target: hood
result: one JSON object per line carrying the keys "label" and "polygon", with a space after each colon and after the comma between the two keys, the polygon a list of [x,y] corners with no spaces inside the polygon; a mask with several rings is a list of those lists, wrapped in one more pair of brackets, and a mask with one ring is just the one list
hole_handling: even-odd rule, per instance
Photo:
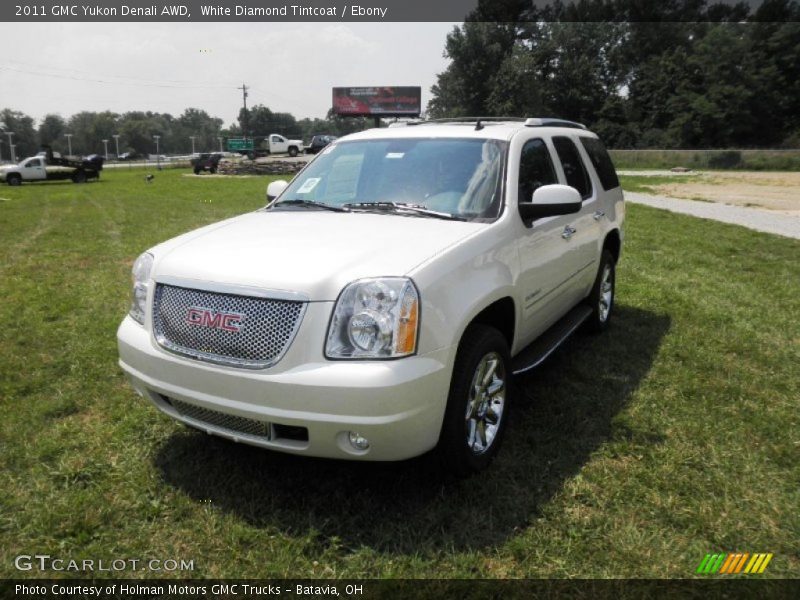
{"label": "hood", "polygon": [[153,274],[154,280],[176,278],[301,293],[313,301],[334,301],[347,283],[365,277],[406,275],[416,266],[471,234],[485,228],[485,224],[386,214],[362,213],[340,213],[312,210],[258,211],[208,226],[173,239],[153,249],[155,260]]}

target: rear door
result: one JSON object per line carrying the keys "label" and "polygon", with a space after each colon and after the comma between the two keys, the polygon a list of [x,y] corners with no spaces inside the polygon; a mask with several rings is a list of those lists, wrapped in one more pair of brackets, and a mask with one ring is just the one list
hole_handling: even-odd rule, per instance
{"label": "rear door", "polygon": [[600,213],[600,191],[593,183],[589,168],[579,148],[577,136],[558,135],[553,137],[552,142],[558,156],[562,179],[561,182],[578,190],[583,200],[580,212],[572,215],[569,230],[564,233],[571,246],[573,275],[564,294],[564,301],[571,306],[583,299],[589,292],[594,281],[598,266],[601,229],[598,217]]}

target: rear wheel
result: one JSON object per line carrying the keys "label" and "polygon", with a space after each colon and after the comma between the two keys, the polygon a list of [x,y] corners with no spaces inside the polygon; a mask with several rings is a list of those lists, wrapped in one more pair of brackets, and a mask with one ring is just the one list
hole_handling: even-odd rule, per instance
{"label": "rear wheel", "polygon": [[87,177],[85,172],[81,170],[75,172],[72,176],[72,181],[75,183],[79,184],[84,183],[87,181]]}
{"label": "rear wheel", "polygon": [[508,418],[510,391],[510,356],[505,338],[497,329],[484,325],[473,325],[466,331],[458,350],[438,449],[445,470],[460,477],[476,473],[488,467],[500,447]]}
{"label": "rear wheel", "polygon": [[199,175],[201,173],[202,169],[199,167],[195,167],[194,169],[194,173],[195,175]]}
{"label": "rear wheel", "polygon": [[20,175],[18,174],[11,174],[7,176],[7,181],[8,185],[13,186],[17,186],[21,185],[22,180]]}
{"label": "rear wheel", "polygon": [[293,146],[288,149],[289,156],[294,157],[296,157],[298,154],[298,149],[295,147]]}
{"label": "rear wheel", "polygon": [[215,166],[211,166],[209,170],[211,174],[215,174],[217,171],[217,167]]}

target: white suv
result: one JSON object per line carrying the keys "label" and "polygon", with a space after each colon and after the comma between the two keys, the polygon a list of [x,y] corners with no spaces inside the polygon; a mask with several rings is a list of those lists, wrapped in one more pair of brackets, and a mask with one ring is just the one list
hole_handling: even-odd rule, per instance
{"label": "white suv", "polygon": [[448,470],[464,475],[484,468],[498,450],[509,415],[512,375],[535,367],[581,323],[598,331],[607,326],[613,305],[615,268],[622,246],[623,196],[612,162],[597,136],[576,123],[552,119],[486,119],[425,122],[367,131],[342,138],[325,148],[291,183],[270,183],[266,208],[205,227],[160,244],[140,256],[133,267],[133,306],[118,330],[120,364],[136,389],[170,417],[206,432],[269,449],[320,457],[381,461],[406,459],[436,448]]}

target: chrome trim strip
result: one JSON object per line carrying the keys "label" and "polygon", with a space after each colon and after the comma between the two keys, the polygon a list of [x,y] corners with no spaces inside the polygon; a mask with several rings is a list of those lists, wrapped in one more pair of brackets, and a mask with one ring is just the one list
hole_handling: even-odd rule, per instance
{"label": "chrome trim strip", "polygon": [[154,279],[156,284],[164,284],[188,289],[243,296],[249,296],[268,299],[292,301],[309,302],[309,297],[305,294],[293,291],[262,288],[258,287],[191,279],[169,276],[159,276]]}
{"label": "chrome trim strip", "polygon": [[546,293],[544,295],[540,296],[524,307],[525,310],[528,310],[564,285],[579,274],[584,270],[590,266],[594,264],[595,261],[591,261],[585,265],[581,267],[575,272]]}

